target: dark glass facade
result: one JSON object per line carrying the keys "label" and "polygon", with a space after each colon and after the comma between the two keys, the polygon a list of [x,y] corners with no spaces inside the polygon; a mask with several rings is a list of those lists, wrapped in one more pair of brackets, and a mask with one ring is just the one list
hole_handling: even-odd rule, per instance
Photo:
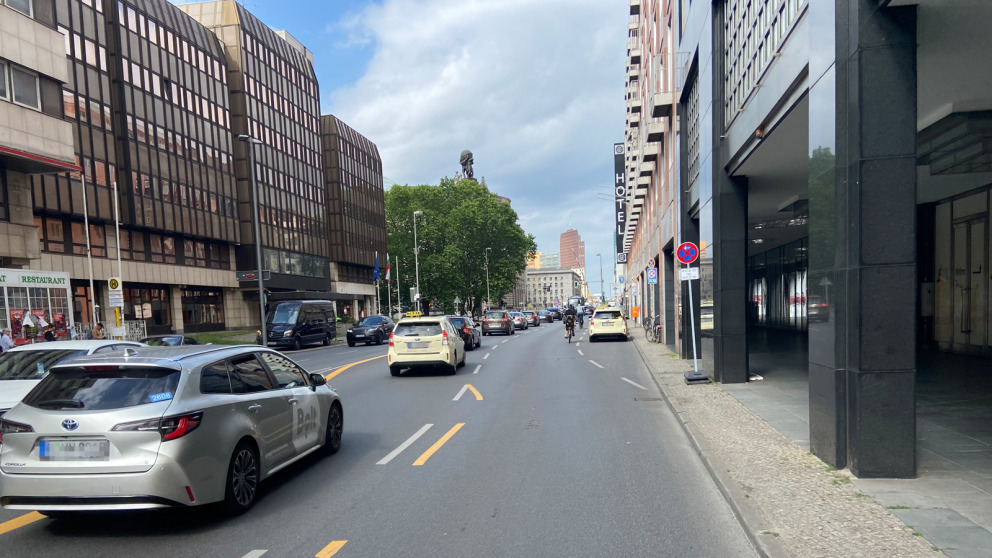
{"label": "dark glass facade", "polygon": [[338,264],[338,277],[341,281],[372,284],[375,254],[380,252],[381,267],[385,265],[386,236],[384,196],[381,161],[376,145],[333,115],[321,116],[322,139],[329,212],[329,230],[331,241],[331,259]]}

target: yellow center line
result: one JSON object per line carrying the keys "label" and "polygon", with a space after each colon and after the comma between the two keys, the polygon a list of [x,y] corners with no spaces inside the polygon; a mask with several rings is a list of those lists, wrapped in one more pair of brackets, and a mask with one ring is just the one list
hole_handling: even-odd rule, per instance
{"label": "yellow center line", "polygon": [[472,385],[468,384],[466,384],[469,390],[471,390],[475,396],[476,400],[480,400],[479,401],[483,400],[483,398],[481,394]]}
{"label": "yellow center line", "polygon": [[430,448],[417,459],[413,464],[414,466],[418,466],[422,465],[466,423],[458,423],[451,429]]}
{"label": "yellow center line", "polygon": [[0,524],[0,535],[1,535],[34,522],[45,518],[45,516],[38,512],[31,512]]}
{"label": "yellow center line", "polygon": [[329,558],[335,555],[348,541],[345,540],[341,541],[333,541],[314,556],[317,558]]}
{"label": "yellow center line", "polygon": [[326,380],[330,380],[342,372],[353,366],[364,363],[374,360],[386,357],[388,355],[381,355],[379,356],[370,358],[345,365],[330,373],[324,376]]}

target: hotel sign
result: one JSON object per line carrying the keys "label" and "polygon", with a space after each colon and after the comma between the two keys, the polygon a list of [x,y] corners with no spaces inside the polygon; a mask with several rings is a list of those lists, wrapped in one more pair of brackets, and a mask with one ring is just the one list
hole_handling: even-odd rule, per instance
{"label": "hotel sign", "polygon": [[627,188],[625,174],[625,162],[624,160],[625,148],[623,143],[614,143],[615,191],[615,217],[616,221],[615,240],[615,244],[617,252],[616,263],[623,264],[627,263],[627,255],[623,247],[623,239],[627,218],[626,210],[627,204]]}

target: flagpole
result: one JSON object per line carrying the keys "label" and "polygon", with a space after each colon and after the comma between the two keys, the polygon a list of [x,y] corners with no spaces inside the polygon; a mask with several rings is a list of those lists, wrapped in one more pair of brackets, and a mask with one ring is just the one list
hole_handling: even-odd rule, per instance
{"label": "flagpole", "polygon": [[398,309],[398,314],[402,315],[402,302],[400,287],[400,272],[399,267],[400,263],[400,259],[401,258],[397,257],[397,287],[398,303],[397,301]]}
{"label": "flagpole", "polygon": [[386,265],[387,271],[387,314],[391,315],[391,300],[390,277],[390,264],[388,252],[387,253]]}
{"label": "flagpole", "polygon": [[376,250],[375,255],[375,283],[376,295],[375,299],[376,303],[376,315],[381,314],[380,292],[379,291],[380,281],[379,276],[378,253]]}

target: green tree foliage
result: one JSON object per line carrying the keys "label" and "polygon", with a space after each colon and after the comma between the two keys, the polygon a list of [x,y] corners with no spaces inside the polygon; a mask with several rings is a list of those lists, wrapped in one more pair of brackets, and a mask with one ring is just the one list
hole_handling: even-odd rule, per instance
{"label": "green tree foliage", "polygon": [[[414,250],[414,211],[422,211],[423,215],[416,217],[416,237],[420,247],[419,262],[421,294],[449,313],[456,312],[454,301],[456,297],[473,309],[480,309],[486,298],[486,260],[488,247],[489,284],[493,301],[512,291],[518,277],[525,268],[527,254],[537,249],[533,235],[525,233],[517,222],[517,214],[508,203],[501,203],[493,193],[475,181],[444,178],[439,185],[394,185],[385,195],[388,252],[393,260],[400,258],[400,276],[403,304],[409,304],[409,288],[416,285]],[[385,304],[386,297],[383,291],[382,299]]]}

